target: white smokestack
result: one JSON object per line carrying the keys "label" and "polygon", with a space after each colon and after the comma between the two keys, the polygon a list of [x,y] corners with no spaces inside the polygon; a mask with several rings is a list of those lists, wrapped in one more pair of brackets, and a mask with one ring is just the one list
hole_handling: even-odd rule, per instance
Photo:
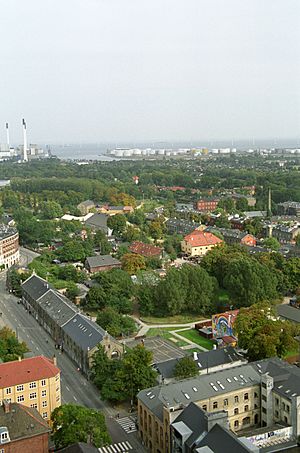
{"label": "white smokestack", "polygon": [[23,117],[22,121],[23,129],[23,161],[28,161],[27,152],[27,147],[28,149],[27,142],[27,136],[26,123]]}
{"label": "white smokestack", "polygon": [[10,144],[9,129],[9,125],[10,124],[6,123],[6,133],[7,141],[8,151],[10,148]]}

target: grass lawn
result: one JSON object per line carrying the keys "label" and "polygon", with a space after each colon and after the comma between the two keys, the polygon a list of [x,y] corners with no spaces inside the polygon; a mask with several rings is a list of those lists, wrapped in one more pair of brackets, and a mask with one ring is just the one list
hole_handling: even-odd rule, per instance
{"label": "grass lawn", "polygon": [[155,336],[159,336],[170,341],[175,345],[179,347],[185,346],[189,344],[183,339],[181,340],[176,337],[172,335],[170,331],[174,329],[172,328],[152,328],[150,329],[149,329],[146,335],[148,337]]}
{"label": "grass lawn", "polygon": [[206,319],[199,315],[181,314],[182,315],[178,315],[167,317],[161,317],[147,316],[143,316],[142,315],[141,320],[147,324],[183,324],[195,322],[199,321],[202,319]]}
{"label": "grass lawn", "polygon": [[293,350],[288,351],[284,357],[286,359],[292,357],[294,357],[299,356],[300,352],[299,353],[299,348],[296,348]]}
{"label": "grass lawn", "polygon": [[211,340],[204,338],[201,336],[199,334],[195,329],[191,329],[179,332],[176,333],[203,347],[209,350],[213,349],[213,344],[215,343]]}

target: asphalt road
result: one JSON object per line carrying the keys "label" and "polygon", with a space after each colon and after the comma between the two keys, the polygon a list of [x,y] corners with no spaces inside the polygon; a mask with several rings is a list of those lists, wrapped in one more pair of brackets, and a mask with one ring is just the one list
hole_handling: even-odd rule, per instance
{"label": "asphalt road", "polygon": [[76,367],[66,354],[60,352],[55,349],[53,340],[31,315],[25,309],[23,305],[17,303],[18,299],[14,296],[6,291],[6,272],[0,273],[0,312],[2,312],[0,319],[0,326],[5,325],[15,330],[19,339],[26,342],[33,355],[43,355],[47,357],[51,357],[55,354],[57,358],[57,364],[61,371],[61,381],[62,403],[73,403],[100,410],[105,414],[108,428],[114,443],[126,440],[139,452],[145,451],[139,441],[136,433],[125,434],[125,432],[114,419],[117,412],[111,405],[105,402],[101,401],[98,390],[78,371]]}

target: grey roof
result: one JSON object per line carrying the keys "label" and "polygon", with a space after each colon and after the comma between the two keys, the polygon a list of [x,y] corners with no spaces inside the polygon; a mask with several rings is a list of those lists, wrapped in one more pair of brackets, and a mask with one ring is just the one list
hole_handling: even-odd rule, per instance
{"label": "grey roof", "polygon": [[250,364],[246,364],[240,366],[202,375],[161,386],[158,386],[140,391],[138,397],[141,401],[145,405],[158,416],[162,413],[162,406],[168,407],[185,405],[191,402],[196,402],[203,398],[209,398],[213,396],[249,387],[260,383],[261,377],[259,372]]}
{"label": "grey roof", "polygon": [[89,200],[86,200],[78,204],[78,206],[84,206],[88,207],[91,206],[95,206],[95,203],[93,201]]}
{"label": "grey roof", "polygon": [[75,305],[71,301],[61,294],[51,289],[39,299],[39,305],[42,305],[43,310],[61,327],[73,317],[79,311]]}
{"label": "grey roof", "polygon": [[246,217],[251,218],[262,217],[266,217],[267,215],[267,211],[245,211],[244,214]]}
{"label": "grey roof", "polygon": [[259,361],[252,363],[253,368],[259,371],[260,369],[260,374],[267,373],[274,379],[274,391],[288,399],[291,399],[295,396],[300,396],[300,370],[297,366],[288,364],[288,363],[283,361],[278,358],[272,358]]}
{"label": "grey roof", "polygon": [[93,348],[99,344],[103,339],[106,334],[105,330],[85,316],[81,314],[78,314],[65,324],[62,328],[63,332],[71,338],[82,349],[86,351]]}
{"label": "grey roof", "polygon": [[26,407],[20,404],[16,403],[9,403],[9,412],[5,413],[3,403],[0,407],[0,427],[7,427],[11,441],[15,441],[50,432],[51,430],[46,422],[35,408]]}
{"label": "grey roof", "polygon": [[300,309],[298,308],[296,308],[286,304],[281,304],[277,306],[277,311],[279,316],[292,321],[295,322],[300,323]]}
{"label": "grey roof", "polygon": [[206,446],[210,448],[214,453],[247,453],[255,451],[250,449],[239,440],[238,437],[228,430],[217,424],[216,423],[203,439],[199,442],[198,447]]}
{"label": "grey roof", "polygon": [[223,235],[224,238],[228,237],[235,238],[241,240],[250,233],[244,232],[246,231],[241,231],[238,229],[232,229],[220,228],[212,226],[208,226],[205,231],[209,231],[213,233],[216,232],[218,232]]}
{"label": "grey roof", "polygon": [[43,295],[50,289],[53,288],[48,282],[35,274],[33,274],[22,284],[22,288],[33,300],[37,300]]}
{"label": "grey roof", "polygon": [[[230,364],[239,361],[244,360],[242,356],[238,354],[234,348],[230,346],[230,347],[213,350],[210,351],[197,353],[197,358],[196,362],[198,366],[199,371],[225,364]],[[174,369],[179,359],[172,359],[159,363],[155,364],[155,367],[162,376],[169,378],[173,377]]]}
{"label": "grey roof", "polygon": [[108,266],[117,265],[121,265],[121,262],[110,255],[99,255],[97,256],[87,257],[86,260],[87,263],[90,268],[102,266]]}
{"label": "grey roof", "polygon": [[108,229],[107,225],[107,221],[109,217],[108,215],[99,213],[95,213],[95,214],[88,218],[85,222],[86,225],[93,227],[97,229]]}
{"label": "grey roof", "polygon": [[14,235],[18,233],[17,229],[13,227],[11,227],[3,223],[1,224],[0,225],[0,240],[7,238]]}

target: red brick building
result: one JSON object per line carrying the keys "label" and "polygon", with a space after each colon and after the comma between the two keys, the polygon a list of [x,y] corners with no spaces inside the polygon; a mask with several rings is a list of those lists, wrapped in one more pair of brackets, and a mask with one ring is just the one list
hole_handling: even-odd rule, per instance
{"label": "red brick building", "polygon": [[195,203],[195,209],[202,212],[210,212],[214,211],[217,207],[218,205],[219,199],[209,198],[202,198]]}
{"label": "red brick building", "polygon": [[88,257],[86,260],[85,266],[87,270],[91,273],[106,271],[116,268],[121,268],[121,262],[110,255],[97,255],[99,256]]}
{"label": "red brick building", "polygon": [[144,256],[145,258],[149,258],[154,257],[161,258],[163,249],[159,247],[148,244],[138,241],[134,241],[129,247],[129,251],[132,253],[138,254]]}
{"label": "red brick building", "polygon": [[35,408],[27,407],[17,403],[10,403],[5,399],[0,407],[0,451],[4,453],[24,453],[28,452],[37,453],[48,453],[49,449],[49,434],[51,430],[47,423]]}

